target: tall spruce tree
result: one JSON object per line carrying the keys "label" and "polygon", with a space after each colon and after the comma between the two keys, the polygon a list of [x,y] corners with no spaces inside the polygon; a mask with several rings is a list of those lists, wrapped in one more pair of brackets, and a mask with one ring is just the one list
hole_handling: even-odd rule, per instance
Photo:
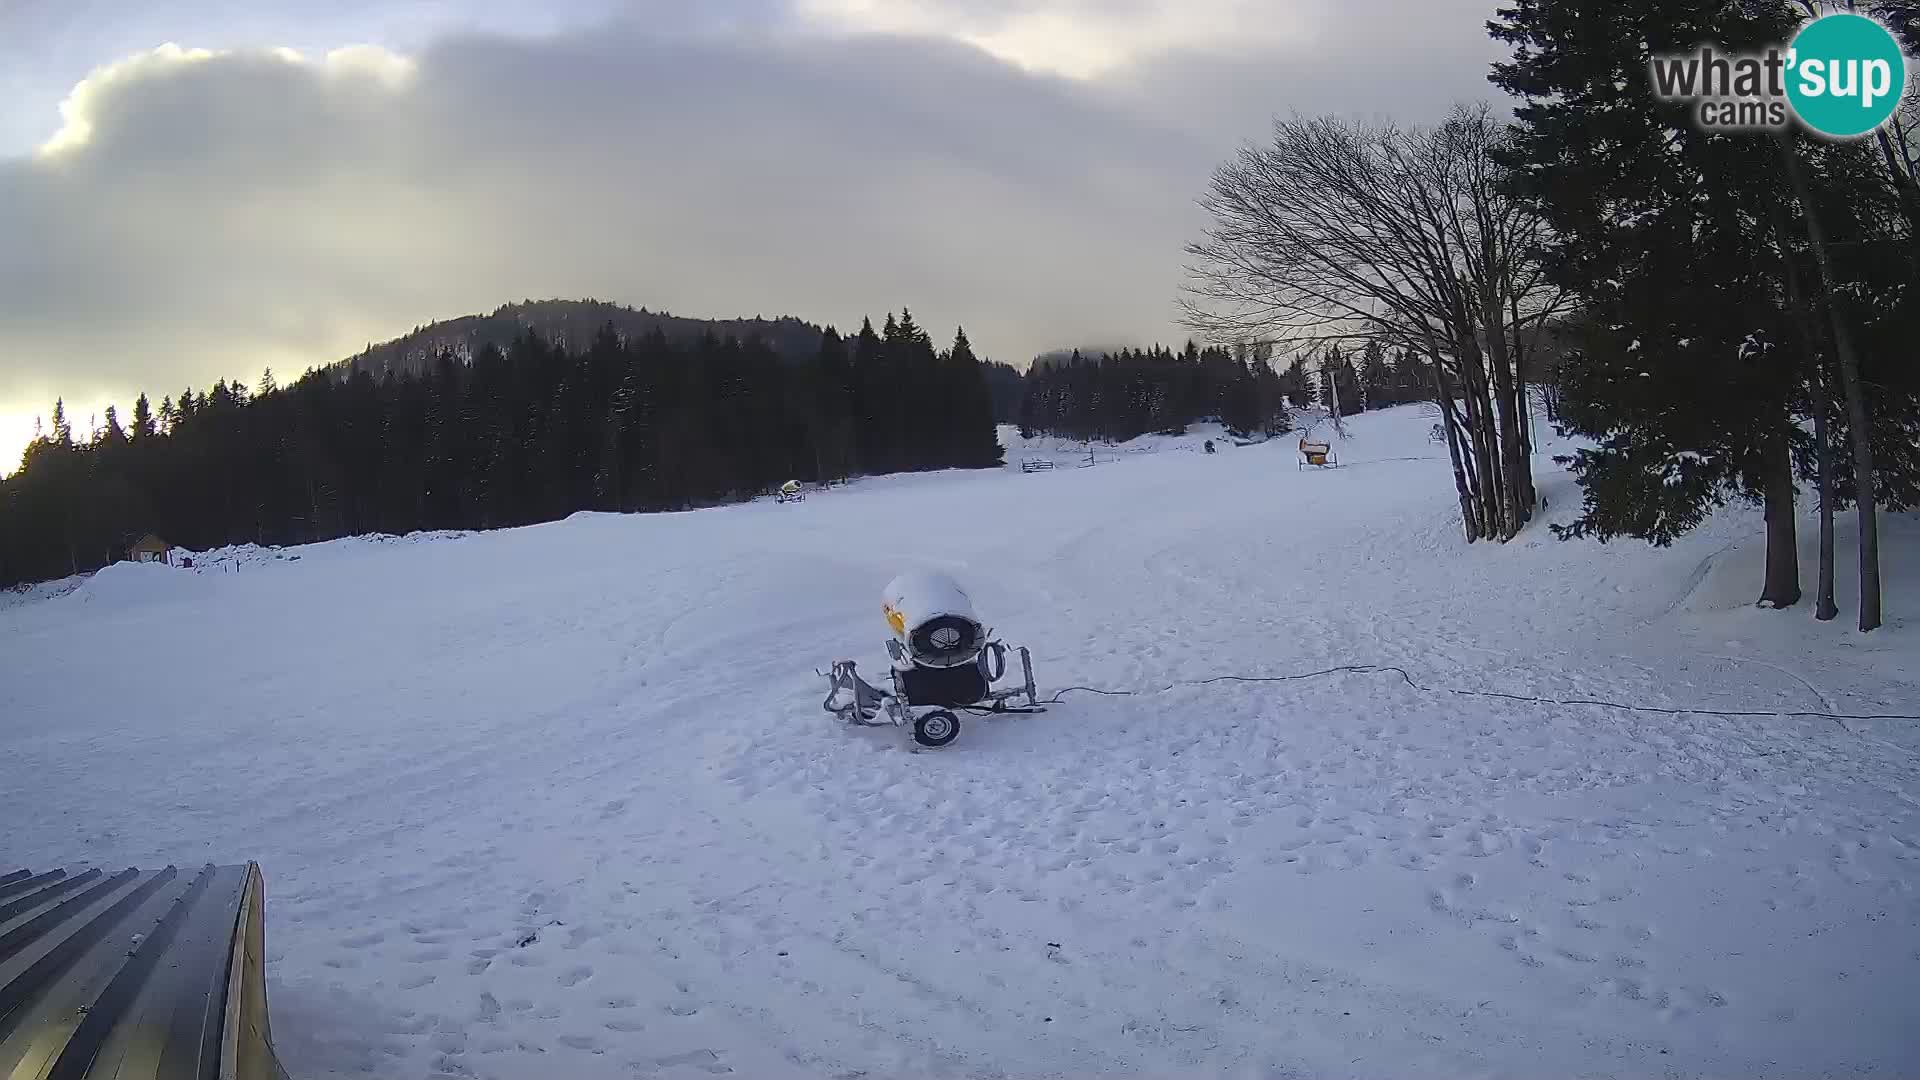
{"label": "tall spruce tree", "polygon": [[136,399],[132,416],[132,425],[129,431],[129,437],[137,442],[153,436],[157,432],[150,402],[146,394],[142,392]]}
{"label": "tall spruce tree", "polygon": [[1305,357],[1296,355],[1289,366],[1284,377],[1286,395],[1289,403],[1296,409],[1306,409],[1312,406],[1315,394],[1314,381],[1306,367]]}
{"label": "tall spruce tree", "polygon": [[1384,347],[1378,339],[1370,339],[1363,350],[1358,380],[1361,397],[1360,407],[1362,411],[1381,407],[1390,403],[1391,374],[1386,359]]}
{"label": "tall spruce tree", "polygon": [[1576,452],[1570,463],[1583,492],[1583,512],[1562,536],[1635,536],[1665,545],[1730,496],[1755,500],[1765,506],[1768,550],[1761,603],[1784,607],[1798,601],[1792,452],[1807,360],[1795,347],[1782,282],[1781,254],[1766,220],[1771,208],[1789,200],[1773,140],[1746,133],[1709,133],[1694,128],[1684,105],[1656,99],[1647,73],[1650,54],[1688,51],[1709,40],[1738,53],[1791,38],[1794,15],[1784,2],[1723,3],[1718,0],[1512,0],[1489,26],[1494,37],[1514,47],[1514,59],[1495,65],[1493,81],[1521,99],[1509,173],[1517,194],[1540,209],[1552,228],[1550,275],[1579,296],[1585,316],[1575,327],[1576,348],[1561,364],[1564,418],[1599,445]]}
{"label": "tall spruce tree", "polygon": [[995,433],[993,405],[982,365],[974,353],[963,328],[957,328],[953,342],[942,362],[945,369],[945,382],[949,391],[948,414],[952,419],[949,434],[951,441],[948,464],[964,468],[994,467],[1002,462],[1003,453]]}

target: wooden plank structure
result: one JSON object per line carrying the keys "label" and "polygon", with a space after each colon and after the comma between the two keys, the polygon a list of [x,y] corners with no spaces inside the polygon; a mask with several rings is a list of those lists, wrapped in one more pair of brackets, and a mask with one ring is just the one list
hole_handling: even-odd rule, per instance
{"label": "wooden plank structure", "polygon": [[1022,473],[1030,473],[1038,471],[1049,471],[1055,468],[1054,461],[1047,459],[1024,459],[1021,463]]}
{"label": "wooden plank structure", "polygon": [[172,564],[172,545],[156,535],[148,533],[128,545],[128,560],[138,562],[156,562],[166,564]]}
{"label": "wooden plank structure", "polygon": [[271,1043],[264,977],[263,883],[257,863],[181,871],[171,866],[158,870],[14,872],[0,875],[0,1077],[58,1080],[287,1080]]}

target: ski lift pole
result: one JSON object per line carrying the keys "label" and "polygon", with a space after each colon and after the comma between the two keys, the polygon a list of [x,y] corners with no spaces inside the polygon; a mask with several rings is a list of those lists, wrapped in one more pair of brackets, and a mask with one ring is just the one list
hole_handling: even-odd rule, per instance
{"label": "ski lift pole", "polygon": [[1331,420],[1335,435],[1344,439],[1345,434],[1338,392],[1338,370],[1329,365],[1327,378],[1331,405]]}

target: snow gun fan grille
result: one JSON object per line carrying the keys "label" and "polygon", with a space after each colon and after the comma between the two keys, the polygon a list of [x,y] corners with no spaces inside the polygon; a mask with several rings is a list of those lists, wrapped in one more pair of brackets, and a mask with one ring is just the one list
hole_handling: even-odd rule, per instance
{"label": "snow gun fan grille", "polygon": [[915,629],[910,638],[910,652],[915,663],[932,667],[955,667],[973,661],[980,651],[982,629],[977,623],[960,616],[946,615],[932,618]]}

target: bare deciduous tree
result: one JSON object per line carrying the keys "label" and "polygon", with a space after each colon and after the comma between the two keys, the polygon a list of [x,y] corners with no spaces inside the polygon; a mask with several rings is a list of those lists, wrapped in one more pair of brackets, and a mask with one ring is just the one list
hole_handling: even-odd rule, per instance
{"label": "bare deciduous tree", "polygon": [[1504,194],[1497,154],[1505,130],[1487,105],[1458,106],[1446,121],[1431,129],[1361,124],[1328,117],[1277,122],[1271,145],[1246,147],[1217,169],[1201,204],[1214,218],[1202,240],[1190,246],[1188,325],[1218,340],[1265,339],[1295,352],[1363,338],[1397,344],[1426,359],[1439,405],[1468,540],[1514,537],[1531,516],[1535,501],[1526,413],[1525,360],[1542,339],[1538,329],[1561,307],[1565,294],[1549,284],[1537,259],[1543,224],[1533,212]]}

